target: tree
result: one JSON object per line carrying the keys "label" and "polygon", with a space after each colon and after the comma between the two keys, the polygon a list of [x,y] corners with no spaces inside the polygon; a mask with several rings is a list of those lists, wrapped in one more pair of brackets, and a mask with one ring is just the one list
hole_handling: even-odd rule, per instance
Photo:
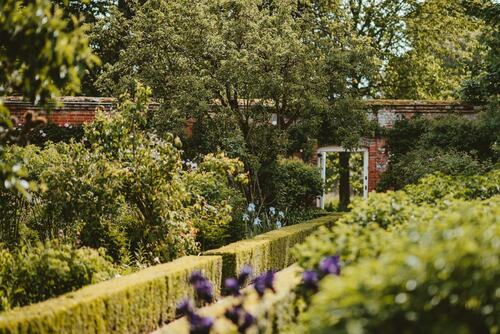
{"label": "tree", "polygon": [[470,76],[463,84],[462,97],[470,102],[480,104],[491,103],[493,108],[498,110],[498,104],[500,88],[500,22],[500,3],[488,0],[465,0],[464,2],[468,14],[484,22],[485,26],[479,38],[481,43],[485,49],[485,56],[477,62],[473,64]]}
{"label": "tree", "polygon": [[363,41],[366,48],[371,50],[373,71],[364,76],[354,77],[352,82],[365,96],[372,97],[423,99],[448,98],[457,92],[461,82],[470,71],[469,65],[481,56],[481,47],[477,37],[483,26],[480,22],[467,15],[465,7],[460,1],[444,0],[381,0],[377,1],[361,0],[310,0],[318,13],[328,21],[341,22],[350,26],[350,31]]}
{"label": "tree", "polygon": [[[83,67],[90,66],[98,63],[98,58],[91,53],[85,31],[79,25],[78,20],[73,16],[70,21],[65,20],[63,10],[48,0],[25,1],[15,0],[1,0],[0,5],[0,42],[0,183],[2,187],[14,188],[27,195],[29,189],[33,187],[23,178],[25,172],[21,161],[14,164],[7,164],[3,158],[4,148],[7,143],[18,140],[11,129],[14,123],[7,108],[3,104],[1,97],[12,93],[21,94],[36,104],[44,104],[62,93],[70,93],[79,91],[80,80],[79,76]],[[24,133],[42,120],[36,119],[36,115],[29,114],[25,126]],[[67,29],[70,24],[73,29]]]}
{"label": "tree", "polygon": [[154,116],[161,121],[178,117],[182,121],[192,117],[200,129],[210,123],[215,130],[226,129],[232,137],[242,139],[237,149],[231,146],[219,135],[212,147],[241,154],[252,177],[252,185],[247,197],[264,202],[266,197],[260,190],[260,173],[281,155],[286,153],[298,128],[314,129],[307,137],[315,138],[321,129],[307,124],[320,124],[324,118],[338,125],[338,119],[343,119],[352,130],[360,125],[349,122],[354,118],[341,116],[351,110],[337,108],[340,102],[358,95],[356,90],[349,83],[355,75],[361,77],[367,60],[360,39],[351,37],[348,24],[339,25],[323,19],[318,22],[314,7],[283,0],[270,1],[250,0],[241,1],[225,0],[195,2],[184,0],[169,1],[151,0],[140,7],[131,22],[129,44],[120,55],[120,60],[107,69],[96,83],[106,95],[133,89],[136,78],[153,89],[153,94],[163,105],[163,112]]}

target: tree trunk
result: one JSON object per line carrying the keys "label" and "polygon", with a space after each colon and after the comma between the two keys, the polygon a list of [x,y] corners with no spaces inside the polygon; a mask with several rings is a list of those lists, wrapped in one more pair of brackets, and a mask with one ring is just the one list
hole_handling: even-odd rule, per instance
{"label": "tree trunk", "polygon": [[339,183],[339,211],[346,211],[350,203],[350,165],[349,167],[350,152],[339,152],[339,164],[340,168]]}

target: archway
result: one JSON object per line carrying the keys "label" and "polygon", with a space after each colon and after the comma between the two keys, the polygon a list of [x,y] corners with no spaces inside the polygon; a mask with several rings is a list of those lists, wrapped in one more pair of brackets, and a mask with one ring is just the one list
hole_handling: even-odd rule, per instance
{"label": "archway", "polygon": [[[326,184],[327,177],[326,173],[327,169],[327,161],[328,153],[336,153],[345,152],[358,153],[362,153],[363,159],[363,169],[362,173],[363,187],[363,197],[366,198],[368,197],[368,174],[369,152],[368,148],[362,148],[349,150],[344,148],[340,146],[326,146],[318,149],[318,168],[320,169],[323,182],[323,184]],[[324,190],[322,195],[318,199],[317,206],[323,209],[325,208],[325,197],[326,195]]]}

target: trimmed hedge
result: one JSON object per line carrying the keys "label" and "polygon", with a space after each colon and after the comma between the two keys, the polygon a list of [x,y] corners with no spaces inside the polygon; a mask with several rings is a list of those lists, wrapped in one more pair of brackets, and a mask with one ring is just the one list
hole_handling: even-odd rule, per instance
{"label": "trimmed hedge", "polygon": [[[277,273],[275,283],[276,293],[266,295],[262,301],[258,299],[256,293],[252,291],[245,303],[246,309],[256,317],[259,329],[258,333],[280,333],[289,331],[294,324],[296,296],[294,290],[301,280],[301,269],[297,265],[293,265]],[[199,315],[217,318],[213,331],[219,333],[233,333],[234,326],[223,316],[226,309],[233,305],[236,299],[233,297],[226,297],[217,303],[203,308],[199,310]],[[163,327],[153,334],[189,334],[189,324],[185,316]]]}
{"label": "trimmed hedge", "polygon": [[187,256],[165,264],[154,266],[136,273],[86,287],[74,292],[47,301],[0,314],[0,333],[125,333],[145,333],[156,329],[163,324],[174,319],[176,304],[183,297],[193,293],[188,281],[189,274],[196,270],[201,270],[218,288],[221,283],[221,271],[222,261],[220,256]]}
{"label": "trimmed hedge", "polygon": [[236,277],[243,266],[250,265],[253,269],[256,276],[268,270],[281,270],[292,264],[296,260],[291,249],[296,245],[304,241],[307,237],[321,226],[331,226],[338,219],[339,215],[330,215],[318,218],[305,223],[290,226],[259,235],[252,239],[236,242],[217,249],[205,252],[204,255],[218,255],[222,256],[223,262],[223,270],[222,274],[223,278]]}
{"label": "trimmed hedge", "polygon": [[[340,276],[326,278],[321,282],[319,292],[313,296],[311,305],[301,318],[301,327],[297,327],[297,333],[383,333],[388,334],[411,333],[498,333],[500,321],[500,227],[500,196],[481,201],[470,201],[456,200],[445,209],[435,210],[426,216],[419,216],[392,232],[393,237],[387,238],[381,233],[374,238],[382,237],[381,243],[386,242],[377,255],[368,254],[345,266]],[[357,244],[355,236],[345,235],[353,245]],[[333,246],[331,254],[337,250]]]}

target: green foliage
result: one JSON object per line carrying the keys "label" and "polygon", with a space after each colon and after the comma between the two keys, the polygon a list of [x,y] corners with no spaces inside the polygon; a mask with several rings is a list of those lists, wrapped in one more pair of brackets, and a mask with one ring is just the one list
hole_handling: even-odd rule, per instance
{"label": "green foliage", "polygon": [[263,186],[263,190],[270,200],[268,204],[273,205],[282,210],[305,208],[312,205],[317,197],[322,194],[322,190],[323,186],[321,177],[317,168],[298,159],[288,159],[282,158],[270,167],[270,172],[263,175],[263,179],[267,180]]}
{"label": "green foliage", "polygon": [[0,311],[41,301],[75,290],[85,285],[99,282],[114,277],[118,272],[112,263],[102,254],[95,250],[88,248],[75,249],[74,247],[56,242],[48,242],[44,243],[38,243],[34,246],[25,245],[15,252],[10,252],[5,249],[0,249]]}
{"label": "green foliage", "polygon": [[413,184],[423,177],[430,174],[438,172],[447,175],[472,175],[483,172],[489,169],[489,163],[483,163],[466,152],[459,152],[452,150],[448,151],[441,149],[431,147],[430,149],[422,148],[415,149],[404,155],[401,159],[396,162],[391,162],[390,170],[381,180],[377,187],[381,189],[392,187],[397,189],[408,184]]}
{"label": "green foliage", "polygon": [[391,240],[400,238],[400,234],[410,222],[426,222],[442,209],[451,212],[459,208],[462,202],[457,201],[485,200],[500,195],[500,170],[494,170],[484,175],[480,175],[456,177],[437,174],[428,176],[420,180],[418,184],[405,187],[402,191],[370,194],[368,200],[358,199],[351,204],[352,210],[341,217],[331,230],[322,229],[306,240],[304,244],[297,246],[295,251],[300,265],[305,268],[313,268],[317,267],[321,259],[332,254],[339,254],[345,263],[350,264],[363,257],[372,257],[376,258]]}
{"label": "green foliage", "polygon": [[400,189],[406,185],[417,182],[421,177],[435,172],[439,172],[450,175],[470,175],[488,171],[498,160],[498,154],[495,150],[495,144],[497,140],[499,127],[498,116],[493,112],[487,112],[480,114],[475,120],[457,116],[450,116],[433,119],[415,118],[396,122],[393,128],[387,131],[387,146],[390,156],[389,169],[383,174],[378,186],[379,190],[394,189]]}
{"label": "green foliage", "polygon": [[500,12],[500,3],[493,1],[486,1],[468,0],[464,2],[469,15],[478,19],[484,23],[485,27],[481,32],[479,39],[484,49],[484,56],[471,64],[471,70],[468,78],[463,82],[462,87],[461,96],[468,101],[477,104],[492,104],[498,111],[498,102],[500,89],[499,85],[500,79],[500,23],[498,19]]}
{"label": "green foliage", "polygon": [[35,145],[44,147],[49,141],[55,143],[60,142],[64,142],[69,143],[73,139],[78,142],[82,140],[84,136],[84,130],[82,125],[74,125],[66,124],[64,127],[54,123],[50,122],[45,125],[32,131],[27,135],[27,139],[29,143]]}
{"label": "green foliage", "polygon": [[10,157],[22,157],[29,167],[29,177],[33,180],[42,181],[47,190],[35,194],[33,201],[29,202],[8,194],[2,194],[16,199],[0,203],[13,215],[0,219],[2,241],[13,247],[21,240],[58,238],[94,248],[104,248],[113,259],[127,265],[141,265],[171,260],[181,256],[198,252],[200,245],[204,248],[240,237],[232,224],[234,211],[242,202],[241,194],[234,187],[245,182],[247,176],[242,173],[242,164],[236,160],[217,156],[207,156],[199,168],[186,170],[181,161],[180,141],[171,135],[162,138],[144,130],[148,124],[148,90],[140,88],[134,101],[124,100],[119,104],[117,113],[107,115],[99,114],[93,123],[85,126],[85,143],[48,143],[44,149],[31,146],[24,148],[10,147]]}
{"label": "green foliage", "polygon": [[[1,188],[14,189],[26,196],[36,187],[25,180],[26,172],[19,159],[9,164],[4,161],[4,152],[6,143],[20,140],[11,131],[13,124],[8,110],[3,104],[1,97],[8,94],[19,93],[38,104],[61,94],[78,92],[80,83],[80,71],[99,62],[98,58],[91,53],[85,31],[74,16],[65,20],[62,9],[54,5],[48,0],[39,0],[30,2],[15,0],[7,0],[0,3],[0,35],[3,42],[0,51],[0,180]],[[36,124],[27,123],[25,127],[27,131]]]}
{"label": "green foliage", "polygon": [[421,333],[495,332],[499,321],[498,282],[500,278],[500,252],[497,241],[500,236],[499,221],[499,196],[484,202],[468,202],[459,201],[449,208],[430,215],[425,219],[410,224],[394,238],[386,238],[382,235],[384,245],[379,255],[370,254],[359,259],[357,263],[346,267],[340,277],[327,278],[322,282],[319,293],[312,297],[312,305],[302,319],[309,333],[325,333],[340,332],[351,333],[359,331],[397,333],[409,331]]}
{"label": "green foliage", "polygon": [[[243,160],[251,181],[247,187],[247,199],[264,203],[266,195],[258,189],[268,181],[260,176],[275,163],[278,157],[294,150],[310,150],[310,139],[317,137],[323,120],[341,135],[332,138],[332,131],[327,139],[357,145],[367,118],[353,97],[357,92],[349,86],[350,78],[370,69],[362,40],[349,37],[348,23],[333,25],[323,18],[316,20],[314,8],[281,0],[270,3],[254,0],[237,1],[227,0],[193,2],[184,0],[166,1],[147,1],[126,24],[131,33],[121,34],[126,45],[119,56],[119,60],[104,69],[96,83],[104,94],[120,92],[134,87],[136,79],[151,86],[162,107],[154,117],[156,129],[180,132],[178,120],[196,119],[193,136],[186,142],[189,155],[223,150],[231,157],[238,157]],[[106,19],[99,30],[102,35],[113,34],[110,39],[121,29],[121,15],[116,15],[110,20]]]}
{"label": "green foliage", "polygon": [[198,229],[197,237],[197,241],[200,242],[202,250],[210,249],[220,247],[231,242],[239,240],[245,236],[243,223],[240,216],[240,212],[243,211],[246,201],[242,193],[237,187],[247,183],[248,181],[244,172],[244,167],[242,162],[236,159],[231,159],[222,154],[213,155],[213,153],[205,156],[197,168],[187,172],[184,176],[188,191],[199,197],[196,201],[204,203],[203,209],[199,211],[199,216],[194,226]]}
{"label": "green foliage", "polygon": [[448,199],[462,199],[466,200],[481,199],[486,199],[496,195],[500,194],[500,169],[496,169],[482,175],[464,176],[456,177],[438,174],[429,176],[422,179],[415,185],[409,185],[403,189],[412,199],[413,202],[418,204],[422,203],[429,204],[433,204],[440,201]]}

